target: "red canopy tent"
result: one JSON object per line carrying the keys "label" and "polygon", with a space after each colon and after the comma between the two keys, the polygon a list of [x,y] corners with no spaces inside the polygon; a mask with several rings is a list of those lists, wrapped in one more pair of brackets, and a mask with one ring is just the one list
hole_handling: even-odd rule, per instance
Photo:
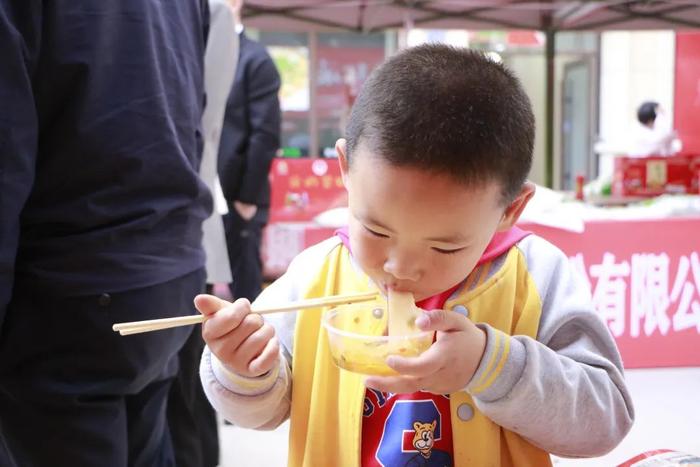
{"label": "red canopy tent", "polygon": [[700,0],[623,0],[577,1],[554,0],[546,1],[518,0],[338,0],[330,1],[308,0],[247,0],[242,13],[247,26],[270,30],[298,31],[319,30],[342,30],[366,32],[395,28],[496,29],[526,29],[543,31],[547,36],[546,49],[547,76],[546,99],[546,139],[545,143],[546,171],[546,185],[551,186],[553,178],[554,53],[556,31],[595,30],[700,29]]}
{"label": "red canopy tent", "polygon": [[477,0],[340,0],[330,1],[308,0],[251,0],[245,3],[243,15],[250,26],[291,30],[305,30],[310,27],[342,29],[365,32],[404,27],[407,23],[424,28],[448,28],[481,29],[487,28],[551,30],[646,29],[700,28],[700,3],[696,0],[619,0],[585,1]]}

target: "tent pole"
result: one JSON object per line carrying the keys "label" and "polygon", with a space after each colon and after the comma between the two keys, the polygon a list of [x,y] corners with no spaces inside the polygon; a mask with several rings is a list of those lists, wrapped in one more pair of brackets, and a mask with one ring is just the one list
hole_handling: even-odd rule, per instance
{"label": "tent pole", "polygon": [[309,117],[309,152],[308,157],[315,158],[319,157],[319,136],[317,88],[318,66],[318,39],[316,31],[312,30],[308,34],[309,66],[309,84],[310,88]]}
{"label": "tent pole", "polygon": [[545,186],[553,189],[554,176],[554,102],[555,68],[555,30],[550,27],[545,30],[546,38],[546,70],[545,119]]}

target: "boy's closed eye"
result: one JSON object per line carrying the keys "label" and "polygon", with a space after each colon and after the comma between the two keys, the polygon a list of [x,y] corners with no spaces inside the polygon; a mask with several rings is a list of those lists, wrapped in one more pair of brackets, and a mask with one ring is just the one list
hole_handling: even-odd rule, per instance
{"label": "boy's closed eye", "polygon": [[[431,247],[432,250],[441,254],[449,255],[450,254],[455,254],[465,250],[467,247],[451,248],[447,248]],[[377,231],[372,229],[365,225],[363,225],[364,229],[369,233],[374,236],[380,238],[390,238],[390,236]]]}
{"label": "boy's closed eye", "polygon": [[389,235],[384,234],[376,231],[372,229],[365,225],[363,225],[363,226],[367,232],[368,232],[372,235],[381,238],[389,238]]}
{"label": "boy's closed eye", "polygon": [[435,251],[442,254],[455,254],[465,250],[466,248],[467,247],[462,247],[454,249],[446,249],[434,247],[432,247],[433,251]]}

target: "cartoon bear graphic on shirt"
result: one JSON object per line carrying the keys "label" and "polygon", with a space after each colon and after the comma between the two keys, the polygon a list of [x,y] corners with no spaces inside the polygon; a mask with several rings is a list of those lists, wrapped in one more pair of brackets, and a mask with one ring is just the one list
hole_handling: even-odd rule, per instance
{"label": "cartoon bear graphic on shirt", "polygon": [[434,449],[434,434],[437,424],[437,420],[433,420],[432,423],[422,423],[417,421],[412,424],[415,432],[413,440],[413,445],[418,453],[409,459],[405,465],[408,467],[419,466],[442,467],[451,467],[453,464],[450,455],[446,452],[438,449]]}

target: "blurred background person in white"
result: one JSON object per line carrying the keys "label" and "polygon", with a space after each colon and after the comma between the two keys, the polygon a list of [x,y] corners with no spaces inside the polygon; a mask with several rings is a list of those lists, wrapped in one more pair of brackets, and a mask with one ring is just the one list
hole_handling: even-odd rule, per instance
{"label": "blurred background person in white", "polygon": [[638,123],[633,130],[628,155],[632,157],[661,156],[670,156],[678,152],[681,147],[681,143],[677,136],[677,132],[673,129],[669,118],[662,108],[657,102],[648,101],[641,104],[637,111],[637,119]]}

